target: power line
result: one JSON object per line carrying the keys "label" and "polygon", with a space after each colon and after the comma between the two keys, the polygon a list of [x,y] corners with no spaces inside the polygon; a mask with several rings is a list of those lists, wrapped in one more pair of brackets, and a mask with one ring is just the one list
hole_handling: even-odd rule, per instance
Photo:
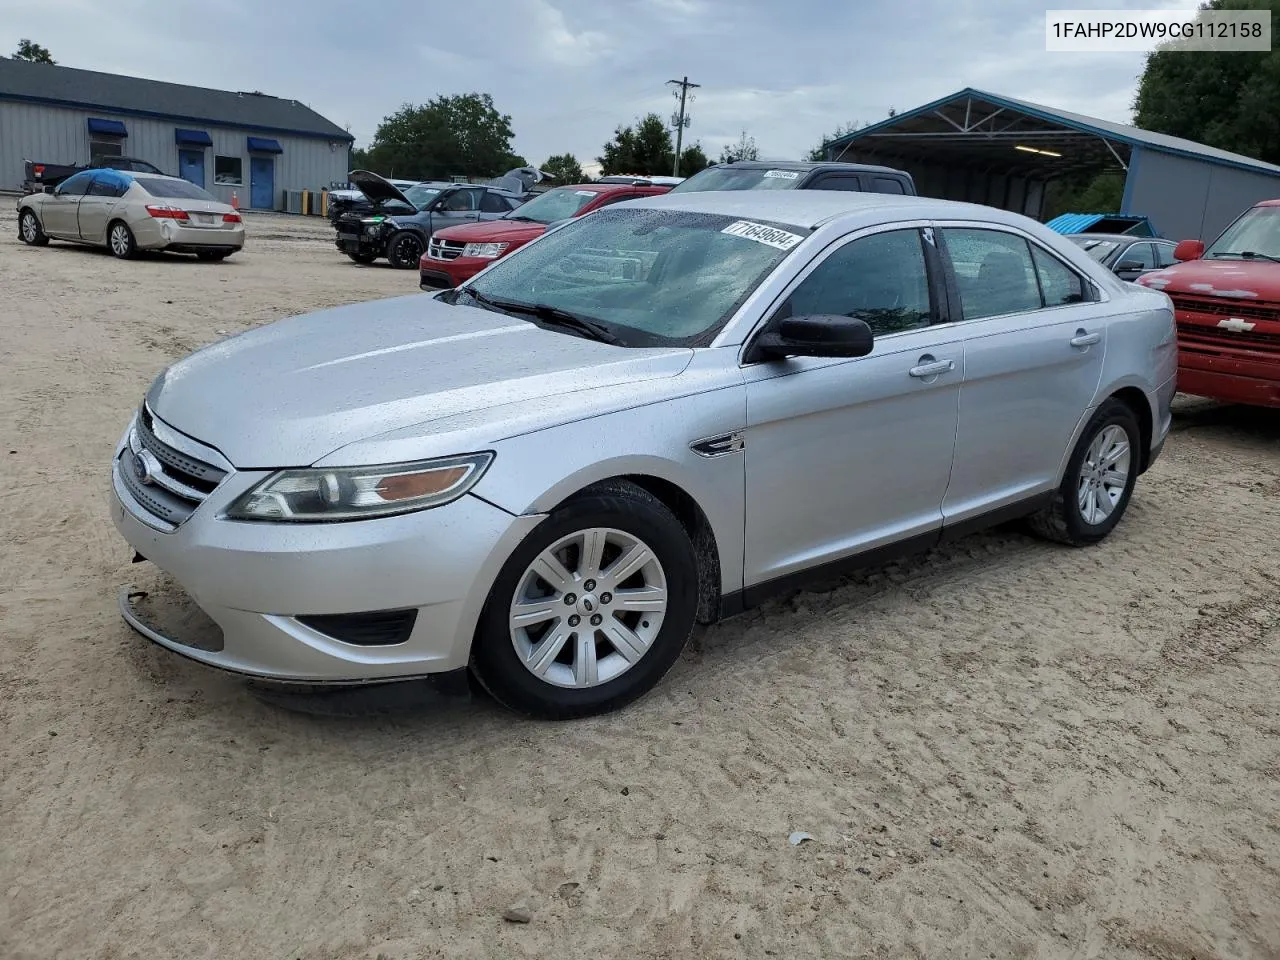
{"label": "power line", "polygon": [[679,176],[679,168],[682,145],[683,130],[692,120],[686,116],[686,101],[691,98],[687,92],[692,88],[699,88],[700,84],[690,82],[686,75],[680,80],[667,81],[667,85],[679,86],[679,110],[677,115],[673,117],[673,122],[676,127],[676,141],[673,168],[673,176]]}

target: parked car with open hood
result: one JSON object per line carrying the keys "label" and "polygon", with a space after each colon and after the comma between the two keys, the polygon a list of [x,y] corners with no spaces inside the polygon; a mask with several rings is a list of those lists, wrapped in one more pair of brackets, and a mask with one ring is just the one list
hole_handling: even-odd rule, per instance
{"label": "parked car with open hood", "polygon": [[[355,213],[367,215],[376,211],[381,212],[412,213],[413,209],[395,200],[381,208],[352,184],[332,189],[328,192],[328,217],[335,224],[345,213]],[[403,193],[415,186],[423,181],[395,179],[388,178],[387,182]]]}
{"label": "parked car with open hood", "polygon": [[599,181],[594,183],[557,187],[543,193],[496,220],[453,227],[435,231],[420,262],[420,286],[426,289],[456,286],[476,274],[497,259],[507,255],[556,225],[622,201],[665,193],[670,186]]}
{"label": "parked car with open hood", "polygon": [[197,643],[146,622],[125,588],[120,606],[128,622],[156,643],[205,664],[278,681],[369,682],[469,670],[505,705],[558,719],[614,709],[653,687],[676,661],[696,622],[728,616],[810,576],[923,548],[984,525],[1025,515],[1040,535],[1075,546],[1098,543],[1120,522],[1138,478],[1159,454],[1169,428],[1176,355],[1168,297],[1118,279],[1069,241],[1022,216],[976,205],[867,194],[742,191],[647,196],[565,223],[451,291],[362,303],[280,321],[210,345],[159,374],[120,439],[111,467],[113,523],[134,551],[170,574],[221,629]]}
{"label": "parked car with open hood", "polygon": [[[358,263],[367,264],[384,257],[396,268],[416,269],[434,231],[439,228],[498,218],[519,206],[523,200],[520,195],[489,186],[464,183],[422,182],[403,192],[381,176],[367,171],[352,171],[348,177],[377,208],[369,213],[347,212],[336,221],[336,247]],[[405,212],[390,209],[393,204]]]}
{"label": "parked car with open hood", "polygon": [[220,260],[244,247],[245,232],[239,212],[185,179],[110,169],[89,169],[72,175],[50,191],[26,195],[18,201],[19,236],[28,245],[43,245],[54,239],[107,247],[114,256],[127,260],[141,251],[168,251],[194,254],[201,259]]}

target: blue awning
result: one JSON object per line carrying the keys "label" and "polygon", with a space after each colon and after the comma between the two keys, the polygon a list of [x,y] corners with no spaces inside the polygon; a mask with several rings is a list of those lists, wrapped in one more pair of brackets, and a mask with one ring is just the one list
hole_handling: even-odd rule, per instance
{"label": "blue awning", "polygon": [[88,129],[91,133],[122,137],[127,137],[127,131],[123,122],[116,120],[90,117],[87,121]]}
{"label": "blue awning", "polygon": [[1054,231],[1066,235],[1092,233],[1112,233],[1154,237],[1156,234],[1147,217],[1118,214],[1089,214],[1065,213],[1046,222],[1045,226]]}
{"label": "blue awning", "polygon": [[274,139],[249,136],[247,139],[247,147],[250,152],[261,152],[279,154],[284,152],[278,141]]}
{"label": "blue awning", "polygon": [[175,128],[175,142],[180,145],[204,146],[205,147],[212,146],[212,141],[210,136],[206,131],[191,129]]}

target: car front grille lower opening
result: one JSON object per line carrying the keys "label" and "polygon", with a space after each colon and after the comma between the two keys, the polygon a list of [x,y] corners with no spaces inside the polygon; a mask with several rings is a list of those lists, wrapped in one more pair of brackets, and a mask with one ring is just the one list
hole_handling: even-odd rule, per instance
{"label": "car front grille lower opening", "polygon": [[225,471],[189,455],[162,441],[156,436],[154,419],[145,405],[138,417],[116,464],[120,482],[132,497],[152,515],[175,527],[185,521],[227,475]]}
{"label": "car front grille lower opening", "polygon": [[412,632],[418,612],[416,608],[350,614],[298,616],[293,618],[308,628],[345,643],[361,646],[384,646],[398,644],[406,641]]}

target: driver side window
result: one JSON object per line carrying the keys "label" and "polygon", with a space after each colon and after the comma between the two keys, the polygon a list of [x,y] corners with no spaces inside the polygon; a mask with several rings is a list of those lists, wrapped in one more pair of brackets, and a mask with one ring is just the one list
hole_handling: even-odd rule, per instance
{"label": "driver side window", "polygon": [[858,239],[834,251],[792,292],[781,308],[779,316],[836,315],[855,317],[866,320],[876,337],[927,326],[931,321],[931,301],[925,256],[919,231],[913,228],[883,232]]}
{"label": "driver side window", "polygon": [[60,184],[55,191],[58,196],[67,196],[72,197],[84,195],[92,183],[94,175],[93,171],[83,171],[72,176]]}

